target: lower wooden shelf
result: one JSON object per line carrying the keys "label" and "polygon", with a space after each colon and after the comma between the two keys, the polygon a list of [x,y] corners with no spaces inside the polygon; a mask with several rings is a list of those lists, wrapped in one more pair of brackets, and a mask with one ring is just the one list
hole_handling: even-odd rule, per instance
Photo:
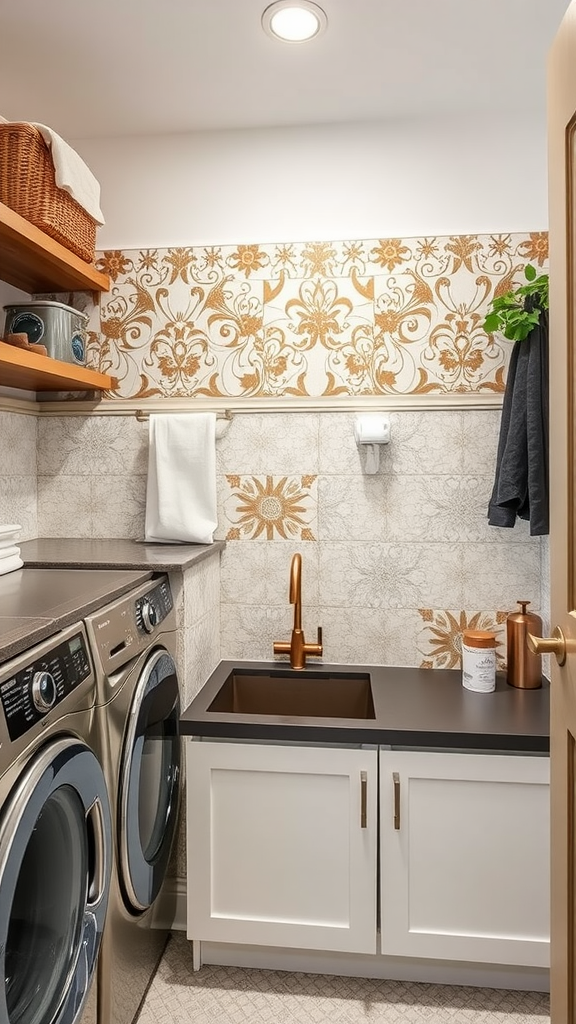
{"label": "lower wooden shelf", "polygon": [[0,341],[0,385],[39,392],[45,391],[88,390],[104,391],[113,389],[113,381],[110,376],[88,368],[60,361],[19,348]]}

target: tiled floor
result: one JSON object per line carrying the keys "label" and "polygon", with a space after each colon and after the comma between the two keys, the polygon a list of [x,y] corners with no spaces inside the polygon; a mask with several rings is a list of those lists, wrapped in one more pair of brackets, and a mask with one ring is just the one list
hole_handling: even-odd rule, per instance
{"label": "tiled floor", "polygon": [[547,994],[510,992],[500,990],[346,978],[298,973],[206,966],[196,973],[192,972],[190,947],[183,934],[177,933],[171,939],[138,1019],[138,1024],[367,1024],[518,1024],[547,1024],[549,1020],[549,1000]]}

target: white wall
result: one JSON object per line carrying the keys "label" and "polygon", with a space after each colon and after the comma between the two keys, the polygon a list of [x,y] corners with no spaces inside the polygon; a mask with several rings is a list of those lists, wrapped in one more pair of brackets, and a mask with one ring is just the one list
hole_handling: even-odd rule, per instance
{"label": "white wall", "polygon": [[528,115],[525,120],[438,120],[198,133],[186,135],[72,141],[102,184],[102,207],[108,224],[99,231],[97,245],[100,249],[237,243],[349,239],[463,233],[494,233],[547,229],[546,125]]}

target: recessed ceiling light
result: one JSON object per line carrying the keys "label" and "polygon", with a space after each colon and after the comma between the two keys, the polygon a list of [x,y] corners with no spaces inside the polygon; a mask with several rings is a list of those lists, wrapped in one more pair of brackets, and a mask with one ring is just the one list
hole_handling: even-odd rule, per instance
{"label": "recessed ceiling light", "polygon": [[277,0],[264,11],[262,18],[262,24],[265,31],[274,38],[289,42],[300,42],[308,40],[320,34],[327,27],[327,18],[325,12],[316,4],[308,0]]}

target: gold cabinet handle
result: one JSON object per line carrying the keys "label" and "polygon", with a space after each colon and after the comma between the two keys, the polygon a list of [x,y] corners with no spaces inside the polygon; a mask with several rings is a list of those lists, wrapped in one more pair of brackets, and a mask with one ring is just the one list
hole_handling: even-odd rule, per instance
{"label": "gold cabinet handle", "polygon": [[566,660],[566,641],[563,632],[559,626],[556,626],[552,632],[552,637],[537,637],[529,633],[527,635],[527,646],[531,652],[538,655],[545,654],[554,654],[559,665],[562,666]]}
{"label": "gold cabinet handle", "polygon": [[393,821],[395,830],[400,830],[400,777],[398,772],[393,772],[393,798],[394,802],[393,811]]}
{"label": "gold cabinet handle", "polygon": [[360,774],[361,788],[361,797],[360,820],[360,824],[361,828],[367,828],[367,772],[362,770]]}

